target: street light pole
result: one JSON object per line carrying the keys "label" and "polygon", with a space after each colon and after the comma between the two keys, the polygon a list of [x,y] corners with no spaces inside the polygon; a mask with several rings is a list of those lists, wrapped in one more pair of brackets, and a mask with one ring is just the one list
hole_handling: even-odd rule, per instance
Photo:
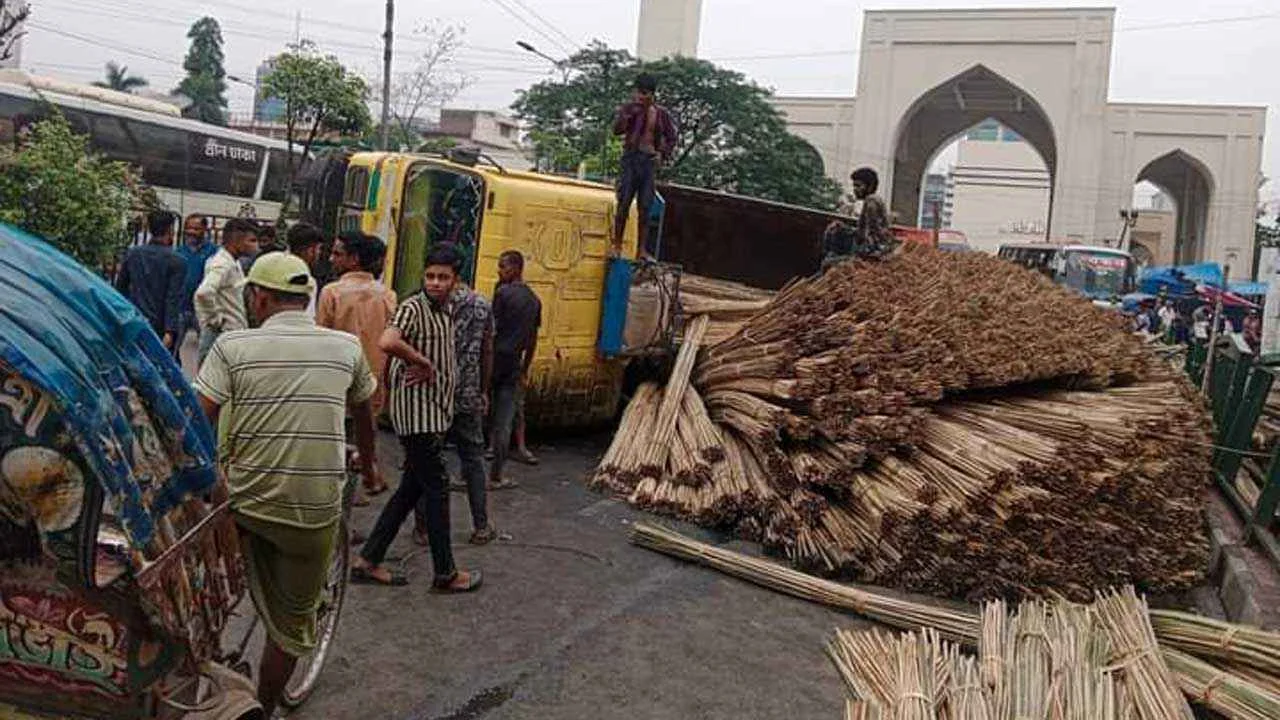
{"label": "street light pole", "polygon": [[567,60],[559,60],[542,52],[530,43],[523,41],[517,41],[516,45],[524,50],[550,62],[555,68],[561,71],[562,75],[562,82],[566,84],[568,83],[569,68]]}
{"label": "street light pole", "polygon": [[390,137],[389,133],[392,55],[394,7],[394,0],[386,0],[385,11],[384,49],[383,58],[382,108],[379,144],[382,150],[388,150]]}

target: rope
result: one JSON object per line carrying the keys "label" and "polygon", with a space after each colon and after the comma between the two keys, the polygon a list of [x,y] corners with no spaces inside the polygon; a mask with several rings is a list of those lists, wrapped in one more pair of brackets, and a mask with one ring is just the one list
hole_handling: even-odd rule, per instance
{"label": "rope", "polygon": [[1210,705],[1213,691],[1221,684],[1230,677],[1230,673],[1220,672],[1209,680],[1204,689],[1198,696],[1197,701],[1198,704]]}
{"label": "rope", "polygon": [[1102,672],[1113,672],[1117,670],[1125,669],[1129,666],[1153,653],[1154,648],[1149,646],[1136,651],[1132,652],[1108,666],[1102,668]]}
{"label": "rope", "polygon": [[1233,625],[1226,630],[1221,639],[1219,645],[1219,649],[1227,650],[1236,635],[1241,630],[1241,626],[1237,625]]}

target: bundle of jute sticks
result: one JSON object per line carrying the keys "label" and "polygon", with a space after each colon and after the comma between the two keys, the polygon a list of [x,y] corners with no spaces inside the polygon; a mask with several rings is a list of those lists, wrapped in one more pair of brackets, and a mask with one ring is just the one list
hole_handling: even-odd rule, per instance
{"label": "bundle of jute sticks", "polygon": [[691,539],[667,528],[641,522],[633,527],[631,539],[637,545],[709,567],[772,590],[853,613],[913,634],[897,636],[879,631],[838,631],[827,650],[851,693],[846,717],[866,720],[903,717],[1032,720],[1116,718],[1189,718],[1188,701],[1226,717],[1256,720],[1280,717],[1280,634],[1172,610],[1149,609],[1131,586],[1100,591],[1090,603],[1026,601],[1012,607],[997,599],[978,608],[900,596],[883,590],[832,582],[769,561]]}
{"label": "bundle of jute sticks", "polygon": [[1014,597],[1055,591],[1073,599],[1089,599],[1095,589],[1131,582],[1149,592],[1186,588],[1199,578],[1209,551],[1198,514],[1200,494],[1207,486],[1210,439],[1205,415],[1181,379],[1123,330],[1118,318],[1027,270],[982,254],[952,254],[914,246],[883,262],[852,261],[787,287],[723,341],[707,343],[708,318],[691,320],[667,385],[644,384],[635,395],[593,480],[644,508],[739,532],[808,570],[956,598]]}

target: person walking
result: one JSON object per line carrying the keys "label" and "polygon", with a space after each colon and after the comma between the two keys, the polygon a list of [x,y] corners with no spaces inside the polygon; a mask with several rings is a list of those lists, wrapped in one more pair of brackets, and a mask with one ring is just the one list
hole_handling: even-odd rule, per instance
{"label": "person walking", "polygon": [[175,250],[185,265],[185,277],[182,300],[182,326],[175,346],[180,349],[189,330],[194,329],[199,333],[194,306],[194,295],[204,276],[205,263],[219,249],[208,237],[206,220],[192,214],[183,222],[183,241]]}
{"label": "person walking", "polygon": [[612,241],[614,253],[620,255],[623,236],[633,199],[638,207],[638,221],[639,255],[653,261],[658,255],[656,238],[650,238],[647,227],[649,212],[655,198],[657,169],[660,163],[669,162],[677,141],[678,131],[669,111],[656,103],[657,80],[651,75],[642,72],[636,79],[631,100],[616,110],[613,126],[613,134],[624,138]]}
{"label": "person walking", "polygon": [[[484,298],[460,281],[451,295],[450,303],[457,370],[457,382],[454,398],[454,416],[445,440],[455,445],[466,490],[472,519],[471,543],[477,545],[488,544],[497,536],[489,521],[487,509],[486,474],[484,464],[484,419],[490,408],[494,329],[491,306]],[[429,544],[427,532],[427,507],[424,497],[416,507],[414,541],[421,546]],[[466,265],[466,257],[459,248],[459,270]]]}
{"label": "person walking", "polygon": [[370,401],[377,384],[357,339],[349,334],[318,327],[304,308],[316,285],[303,260],[274,251],[258,257],[250,271],[245,286],[247,309],[254,329],[226,330],[215,340],[194,384],[201,406],[212,424],[220,429],[220,461],[246,561],[251,596],[268,634],[259,669],[258,700],[270,718],[298,659],[316,647],[317,608],[328,579],[333,553],[347,550],[337,547],[346,472],[343,429],[344,411],[351,413],[365,464],[366,482],[376,469],[374,424]]}
{"label": "person walking", "polygon": [[214,342],[221,333],[247,328],[247,320],[242,288],[244,273],[238,260],[257,254],[257,228],[251,221],[235,218],[227,221],[222,230],[222,245],[206,262],[203,279],[192,297],[200,333],[198,356],[198,366],[203,364]]}
{"label": "person walking", "polygon": [[513,487],[517,484],[502,474],[509,455],[514,421],[523,404],[530,367],[537,349],[537,337],[541,322],[541,301],[523,280],[524,258],[520,251],[508,250],[500,255],[498,267],[499,285],[494,294],[493,310],[495,330],[493,372],[494,403],[493,440],[493,460],[490,471],[490,487],[497,490]]}
{"label": "person walking", "polygon": [[[365,356],[377,378],[385,378],[386,355],[379,346],[379,341],[395,311],[397,303],[395,294],[375,279],[369,268],[380,263],[385,255],[385,246],[379,238],[357,232],[348,232],[336,239],[330,252],[330,265],[340,277],[320,290],[316,316],[318,325],[350,333],[359,339]],[[386,389],[381,385],[370,400],[375,417],[381,414],[385,404]],[[388,488],[378,473],[376,484],[364,486],[368,496],[380,495]]]}
{"label": "person walking", "polygon": [[172,249],[177,215],[164,209],[150,212],[148,219],[150,238],[149,243],[130,248],[122,260],[116,282],[117,289],[135,305],[161,339],[164,346],[178,359],[183,328],[182,315],[182,298],[186,275],[186,268],[181,258]]}
{"label": "person walking", "polygon": [[406,586],[407,578],[382,566],[387,550],[421,498],[426,497],[426,527],[434,569],[433,590],[452,593],[477,590],[481,583],[481,572],[457,570],[451,546],[447,471],[444,459],[444,439],[452,421],[455,384],[455,352],[449,298],[455,286],[460,255],[449,245],[431,247],[426,257],[422,291],[403,301],[379,343],[389,357],[390,418],[404,450],[405,464],[400,484],[384,506],[364,546],[352,562],[352,580],[359,583]]}

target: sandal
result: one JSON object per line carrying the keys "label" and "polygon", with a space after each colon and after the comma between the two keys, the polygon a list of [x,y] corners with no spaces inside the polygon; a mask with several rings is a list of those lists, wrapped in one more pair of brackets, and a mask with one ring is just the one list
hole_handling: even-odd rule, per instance
{"label": "sandal", "polygon": [[496,481],[490,480],[487,485],[487,489],[493,491],[497,491],[513,489],[519,487],[519,482],[513,479],[504,477]]}
{"label": "sandal", "polygon": [[365,494],[369,497],[373,497],[384,493],[389,490],[389,485],[385,482],[374,488],[365,488]]}
{"label": "sandal", "polygon": [[352,498],[350,503],[352,507],[366,507],[370,505],[371,501],[366,493],[362,492],[356,492]]}
{"label": "sandal", "polygon": [[350,571],[350,582],[354,584],[377,585],[395,587],[402,587],[408,585],[408,577],[401,573],[391,572],[388,580],[384,580],[374,575],[368,567],[362,566],[352,567]]}
{"label": "sandal", "polygon": [[526,449],[512,454],[511,458],[516,461],[526,465],[535,466],[539,465],[539,459],[529,451]]}
{"label": "sandal", "polygon": [[497,538],[497,532],[491,525],[486,527],[476,530],[470,535],[469,543],[473,545],[484,545],[489,543]]}
{"label": "sandal", "polygon": [[[447,580],[437,580],[433,583],[432,592],[440,594],[456,594],[472,592],[478,589],[482,583],[482,576],[480,570],[457,571]],[[461,579],[463,584],[458,584]]]}

